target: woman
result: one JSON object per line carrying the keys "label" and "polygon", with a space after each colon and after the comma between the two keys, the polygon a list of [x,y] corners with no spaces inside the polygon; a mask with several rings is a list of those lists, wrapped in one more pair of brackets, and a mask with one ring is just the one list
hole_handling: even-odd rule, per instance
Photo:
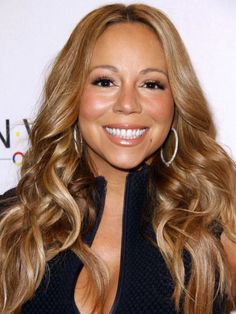
{"label": "woman", "polygon": [[115,4],[102,7],[88,14],[77,26],[56,60],[46,85],[44,100],[31,132],[31,146],[26,155],[22,169],[22,176],[16,190],[6,193],[2,200],[1,239],[1,313],[179,313],[196,314],[225,313],[232,303],[233,275],[228,271],[234,267],[236,217],[235,212],[235,165],[215,140],[215,128],[204,97],[183,44],[173,25],[163,13],[147,5],[128,5]]}

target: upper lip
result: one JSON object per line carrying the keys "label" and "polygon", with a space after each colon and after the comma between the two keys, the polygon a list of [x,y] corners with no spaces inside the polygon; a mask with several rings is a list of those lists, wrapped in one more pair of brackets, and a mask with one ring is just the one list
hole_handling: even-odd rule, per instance
{"label": "upper lip", "polygon": [[148,128],[147,126],[139,124],[132,124],[124,123],[126,124],[122,123],[116,123],[114,124],[108,124],[104,125],[104,128],[108,127],[109,128],[125,129],[144,129]]}

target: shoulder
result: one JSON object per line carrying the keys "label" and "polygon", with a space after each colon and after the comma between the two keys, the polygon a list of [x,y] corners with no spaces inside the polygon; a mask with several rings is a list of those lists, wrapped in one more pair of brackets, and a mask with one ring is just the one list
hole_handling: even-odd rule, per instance
{"label": "shoulder", "polygon": [[12,188],[4,193],[5,194],[0,195],[0,214],[2,213],[8,208],[13,205],[17,202],[17,197],[16,188]]}

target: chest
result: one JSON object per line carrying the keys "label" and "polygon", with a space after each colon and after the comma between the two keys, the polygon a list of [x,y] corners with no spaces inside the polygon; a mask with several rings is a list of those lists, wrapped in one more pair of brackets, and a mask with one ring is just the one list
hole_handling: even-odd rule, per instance
{"label": "chest", "polygon": [[[122,225],[122,221],[118,219],[114,224],[108,228],[107,227],[108,222],[104,218],[102,220],[92,244],[91,248],[102,261],[106,265],[109,275],[109,284],[104,306],[104,313],[109,313],[115,300],[118,286],[120,270],[120,264],[122,241],[122,235],[121,231]],[[84,266],[78,276],[75,287],[74,296],[75,303],[80,313],[86,314],[91,312],[94,301],[94,296],[92,282],[89,276],[88,271]],[[88,293],[90,286],[92,289],[90,293]]]}
{"label": "chest", "polygon": [[[110,288],[110,293],[106,302],[107,313],[116,314],[126,313],[141,314],[167,313],[169,314],[176,313],[174,307],[171,297],[173,290],[173,284],[169,273],[161,255],[153,246],[141,237],[134,239],[128,237],[122,238],[122,247],[119,266],[115,267],[113,263],[113,274],[114,286]],[[76,289],[83,287],[83,275],[86,279],[86,273],[83,273],[83,265],[79,258],[71,251],[61,253],[49,266],[50,271],[46,273],[45,277],[37,291],[33,299],[29,301],[24,305],[22,313],[27,314],[35,313],[40,314],[46,313],[51,314],[59,313],[62,314],[86,314],[86,308],[83,309],[79,294],[77,294]],[[91,304],[87,303],[88,309]]]}

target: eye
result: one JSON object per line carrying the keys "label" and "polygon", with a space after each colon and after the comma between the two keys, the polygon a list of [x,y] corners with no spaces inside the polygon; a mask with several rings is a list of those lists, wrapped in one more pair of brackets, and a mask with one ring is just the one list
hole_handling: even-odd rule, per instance
{"label": "eye", "polygon": [[164,90],[164,86],[158,81],[149,81],[145,82],[142,86],[142,87],[150,89],[159,89]]}
{"label": "eye", "polygon": [[114,81],[111,79],[107,77],[99,77],[92,81],[92,84],[96,86],[103,87],[105,88],[114,86]]}

